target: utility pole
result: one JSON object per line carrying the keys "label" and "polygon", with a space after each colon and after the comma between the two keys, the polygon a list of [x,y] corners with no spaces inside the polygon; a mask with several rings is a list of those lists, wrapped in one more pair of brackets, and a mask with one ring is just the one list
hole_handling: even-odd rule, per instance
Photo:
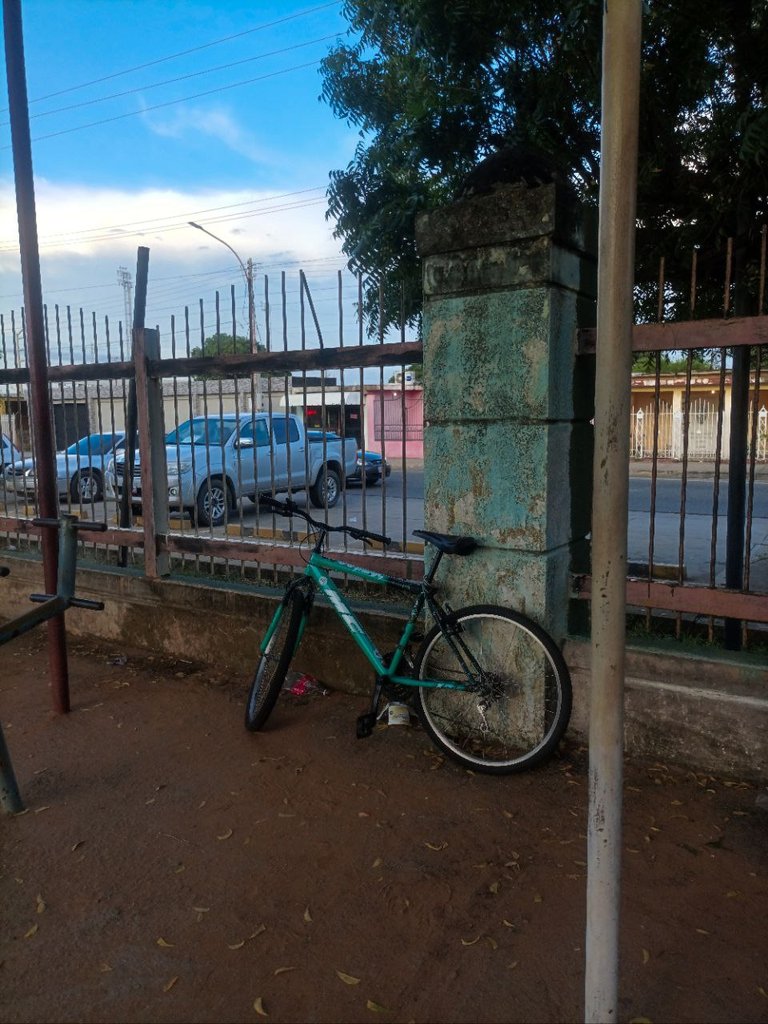
{"label": "utility pole", "polygon": [[124,297],[125,315],[124,320],[126,337],[132,321],[132,312],[133,308],[132,295],[132,291],[133,287],[131,274],[125,266],[118,266],[117,275],[118,284],[124,289]]}

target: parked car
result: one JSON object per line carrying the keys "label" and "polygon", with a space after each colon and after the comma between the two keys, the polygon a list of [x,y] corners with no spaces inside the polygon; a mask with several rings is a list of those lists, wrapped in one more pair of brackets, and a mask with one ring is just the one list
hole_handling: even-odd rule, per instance
{"label": "parked car", "polygon": [[4,474],[7,467],[8,467],[16,461],[22,459],[22,454],[9,438],[4,434],[0,433],[0,473]]}
{"label": "parked car", "polygon": [[[191,511],[202,526],[220,526],[239,498],[247,497],[256,502],[260,494],[306,489],[314,507],[335,506],[340,496],[342,478],[353,471],[355,463],[355,441],[329,437],[319,440],[307,436],[301,419],[294,415],[270,417],[268,413],[246,413],[238,415],[195,417],[165,436],[168,473],[168,500],[171,508]],[[119,497],[122,490],[124,463],[118,456],[109,472],[108,487]],[[135,471],[131,496],[132,505],[140,506],[142,498],[140,474]]]}
{"label": "parked car", "polygon": [[389,477],[391,473],[391,467],[388,461],[378,452],[358,450],[356,454],[356,461],[355,470],[347,479],[347,483],[361,483],[364,471],[367,486],[379,483],[383,476]]}
{"label": "parked car", "polygon": [[[351,484],[362,483],[363,467],[365,467],[366,484],[376,484],[385,476],[390,477],[391,467],[388,461],[382,457],[381,453],[358,449],[356,453],[355,466],[351,473],[347,474],[346,483]],[[315,429],[309,429],[306,436],[312,441],[321,442],[324,436],[327,440],[340,441],[340,435],[334,432],[325,432]]]}
{"label": "parked car", "polygon": [[[77,503],[89,503],[101,500],[104,492],[104,475],[108,460],[124,446],[125,432],[90,434],[80,439],[55,455],[56,482],[59,496],[68,498]],[[6,487],[25,497],[34,495],[37,485],[37,473],[33,457],[15,460],[5,471]]]}

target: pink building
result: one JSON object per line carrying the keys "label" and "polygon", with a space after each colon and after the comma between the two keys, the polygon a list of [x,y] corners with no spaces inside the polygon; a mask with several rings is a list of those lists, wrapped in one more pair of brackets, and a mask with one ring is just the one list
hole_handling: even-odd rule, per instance
{"label": "pink building", "polygon": [[418,384],[387,384],[382,387],[366,385],[364,391],[365,406],[364,413],[365,446],[368,451],[384,452],[389,459],[423,459],[423,387]]}

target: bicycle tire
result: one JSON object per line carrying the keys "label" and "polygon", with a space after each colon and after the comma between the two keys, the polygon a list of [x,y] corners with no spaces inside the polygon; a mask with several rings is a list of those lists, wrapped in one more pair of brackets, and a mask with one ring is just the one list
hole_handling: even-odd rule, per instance
{"label": "bicycle tire", "polygon": [[[465,690],[418,687],[416,706],[423,725],[433,742],[446,754],[472,770],[493,774],[507,774],[531,769],[551,756],[568,726],[572,704],[572,688],[568,668],[554,640],[537,624],[518,612],[491,605],[477,605],[451,612],[451,621],[458,630],[458,643],[465,645],[481,668],[481,680],[478,689]],[[468,676],[439,626],[431,628],[416,656],[415,677],[462,683]]]}
{"label": "bicycle tire", "polygon": [[294,589],[285,595],[279,611],[279,617],[266,647],[259,660],[249,691],[246,703],[245,724],[248,731],[258,731],[264,726],[273,710],[295,651],[305,607],[305,598],[300,590]]}

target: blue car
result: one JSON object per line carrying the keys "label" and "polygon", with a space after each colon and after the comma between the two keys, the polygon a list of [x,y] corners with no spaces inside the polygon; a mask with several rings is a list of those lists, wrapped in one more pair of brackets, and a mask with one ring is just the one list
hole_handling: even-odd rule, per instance
{"label": "blue car", "polygon": [[[356,463],[354,471],[347,476],[347,484],[362,484],[364,466],[366,485],[378,484],[383,476],[390,477],[391,467],[389,463],[380,453],[366,450],[358,449],[356,455]],[[308,440],[321,441],[324,435],[328,440],[339,440],[341,436],[334,432],[324,432],[318,429],[308,429],[307,434]]]}
{"label": "blue car", "polygon": [[[91,503],[102,499],[104,491],[104,479],[106,463],[124,444],[124,431],[104,434],[92,434],[80,439],[55,455],[55,465],[58,495],[77,503]],[[25,458],[10,465],[5,472],[6,487],[25,497],[34,495],[37,484],[37,475],[33,458]]]}

